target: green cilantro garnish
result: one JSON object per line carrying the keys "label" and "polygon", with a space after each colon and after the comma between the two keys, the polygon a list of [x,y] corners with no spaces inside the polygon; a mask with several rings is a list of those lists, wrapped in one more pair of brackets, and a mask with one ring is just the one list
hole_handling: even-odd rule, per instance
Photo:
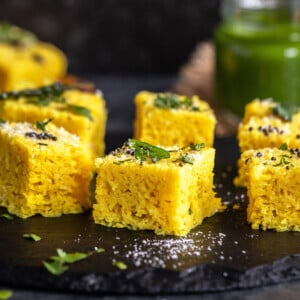
{"label": "green cilantro garnish", "polygon": [[[145,142],[133,139],[129,139],[127,144],[124,144],[128,147],[133,150],[133,154],[137,160],[141,162],[145,161],[149,158],[154,163],[162,159],[166,159],[170,158],[170,153],[175,152],[189,148],[194,151],[199,151],[205,147],[204,143],[197,144],[193,144],[183,147],[179,149],[166,150],[162,148],[149,144]],[[174,161],[181,161],[185,163],[193,164],[194,159],[192,155],[188,154],[180,154],[180,157]],[[126,159],[124,160],[116,161],[113,163],[119,165],[128,161],[132,161],[132,159]]]}
{"label": "green cilantro garnish", "polygon": [[276,103],[276,104],[273,108],[272,112],[276,115],[281,118],[285,121],[291,121],[294,114],[298,112],[299,110],[300,109],[296,106],[284,104]]}
{"label": "green cilantro garnish", "polygon": [[4,218],[8,220],[13,220],[13,216],[7,213],[4,213],[0,215],[0,217]]}
{"label": "green cilantro garnish", "polygon": [[6,300],[12,297],[13,296],[13,292],[10,290],[0,290],[0,300]]}
{"label": "green cilantro garnish", "polygon": [[23,238],[32,240],[36,242],[41,240],[41,237],[35,234],[31,233],[25,233],[27,234],[23,234],[22,238],[23,236]]}
{"label": "green cilantro garnish", "polygon": [[283,144],[278,148],[281,150],[288,150],[288,145],[285,143]]}
{"label": "green cilantro garnish", "polygon": [[192,209],[190,208],[189,207],[188,214],[190,215],[194,214],[193,213]]}
{"label": "green cilantro garnish", "polygon": [[91,253],[83,253],[79,252],[71,253],[67,253],[63,250],[59,248],[56,250],[58,255],[56,256],[52,256],[50,257],[50,261],[43,261],[43,264],[45,267],[51,274],[56,275],[60,275],[64,273],[64,272],[68,270],[68,264],[74,263],[81,260],[85,259],[91,255],[93,254]]}
{"label": "green cilantro garnish", "polygon": [[184,150],[188,148],[189,148],[194,151],[199,151],[204,148],[205,148],[205,144],[204,143],[200,143],[198,144],[191,144],[178,149],[172,150],[167,150],[170,152],[178,152],[180,150]]}
{"label": "green cilantro garnish", "polygon": [[0,25],[0,43],[6,43],[17,46],[26,46],[36,42],[37,40],[36,36],[31,32],[23,29],[12,24],[8,22],[1,22]]}
{"label": "green cilantro garnish", "polygon": [[101,253],[105,252],[105,249],[101,247],[102,248],[98,248],[96,251],[96,253]]}
{"label": "green cilantro garnish", "polygon": [[179,96],[175,94],[170,93],[166,93],[164,94],[158,94],[156,98],[154,100],[154,106],[158,108],[165,109],[186,109],[196,111],[200,109],[198,107],[194,105],[193,100],[187,97],[181,100]]}
{"label": "green cilantro garnish", "polygon": [[114,160],[113,164],[120,165],[126,162],[132,161],[132,159],[123,159],[125,160],[115,161]]}
{"label": "green cilantro garnish", "polygon": [[0,124],[2,124],[6,122],[5,120],[1,119],[0,120]]}
{"label": "green cilantro garnish", "polygon": [[22,97],[26,98],[30,103],[34,103],[38,105],[46,105],[50,104],[47,102],[63,102],[63,100],[59,98],[61,97],[65,90],[69,89],[69,87],[59,82],[57,82],[53,84],[40,87],[41,88],[26,89],[15,91],[4,92],[0,93],[0,100],[13,99],[17,100]]}
{"label": "green cilantro garnish", "polygon": [[52,120],[53,119],[49,119],[43,122],[41,121],[37,121],[36,123],[36,127],[42,131],[44,132],[46,131],[46,127]]}
{"label": "green cilantro garnish", "polygon": [[38,88],[32,89],[26,89],[17,91],[5,92],[0,93],[0,101],[8,99],[13,100],[11,99],[17,100],[22,97],[25,98],[25,102],[40,106],[47,106],[54,102],[63,104],[67,110],[69,110],[76,114],[83,116],[87,118],[91,121],[93,121],[93,118],[89,109],[85,108],[85,107],[67,103],[65,99],[62,96],[65,91],[72,88],[72,87],[63,84],[57,81],[56,83]]}
{"label": "green cilantro garnish", "polygon": [[86,117],[87,118],[91,121],[93,121],[94,120],[91,114],[90,110],[82,106],[68,104],[67,106],[68,108],[69,109],[75,113]]}
{"label": "green cilantro garnish", "polygon": [[127,268],[127,266],[124,262],[120,261],[115,261],[111,264],[114,266],[120,269],[121,270],[126,270]]}
{"label": "green cilantro garnish", "polygon": [[193,164],[194,159],[193,156],[192,156],[188,154],[180,154],[180,156],[177,160],[177,161],[181,161],[185,163],[192,164]]}
{"label": "green cilantro garnish", "polygon": [[286,155],[282,155],[281,154],[279,163],[272,165],[276,167],[279,166],[286,165],[293,166],[293,165],[290,161],[286,160],[290,158],[290,156]]}
{"label": "green cilantro garnish", "polygon": [[165,159],[170,158],[170,153],[166,150],[162,148],[155,146],[152,145],[145,142],[140,141],[133,139],[129,139],[128,143],[130,148],[134,149],[134,154],[136,159],[141,161],[145,161],[148,157],[154,163],[162,159]]}
{"label": "green cilantro garnish", "polygon": [[191,144],[190,146],[191,150],[199,151],[204,148],[205,148],[205,144],[203,143],[199,143],[201,144]]}
{"label": "green cilantro garnish", "polygon": [[68,270],[68,266],[64,265],[60,260],[52,260],[51,262],[43,261],[43,264],[46,269],[53,275],[60,275],[64,273],[64,272]]}

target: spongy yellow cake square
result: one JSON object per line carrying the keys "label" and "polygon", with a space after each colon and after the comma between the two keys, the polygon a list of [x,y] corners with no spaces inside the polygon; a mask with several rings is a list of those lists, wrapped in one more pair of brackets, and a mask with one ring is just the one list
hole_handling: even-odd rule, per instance
{"label": "spongy yellow cake square", "polygon": [[93,167],[89,157],[77,136],[69,133],[62,128],[58,128],[53,125],[48,125],[45,132],[28,123],[10,123],[6,122],[0,124],[0,162],[1,166],[0,175],[0,206],[6,207],[10,213],[14,214],[22,218],[26,218],[38,214],[47,217],[56,217],[63,214],[76,213],[80,213],[91,207],[89,188]]}
{"label": "spongy yellow cake square", "polygon": [[177,145],[180,147],[193,143],[205,143],[208,147],[213,145],[216,120],[214,113],[207,103],[201,100],[196,96],[190,98],[169,93],[154,93],[143,91],[137,94],[135,98],[136,110],[136,117],[134,125],[134,137],[154,145],[169,146]]}
{"label": "spongy yellow cake square", "polygon": [[281,144],[286,143],[292,147],[300,147],[300,114],[296,108],[293,113],[287,111],[279,104],[269,99],[265,100],[260,100],[256,99],[249,103],[245,108],[245,112],[244,117],[238,129],[238,139],[241,152],[251,149],[255,149],[267,147],[280,147]]}
{"label": "spongy yellow cake square", "polygon": [[65,75],[67,67],[67,60],[63,52],[53,45],[38,40],[34,34],[11,24],[5,23],[0,23],[0,91],[7,91],[12,89],[17,85],[24,82],[31,82],[37,85],[41,85],[45,83],[50,83],[62,78]]}
{"label": "spongy yellow cake square", "polygon": [[93,206],[93,217],[96,223],[113,227],[125,227],[136,230],[154,230],[156,234],[185,235],[193,228],[202,223],[203,219],[222,209],[221,200],[215,196],[213,189],[213,171],[215,150],[202,144],[194,145],[180,150],[176,148],[171,151],[159,147],[155,147],[147,143],[135,140],[131,140],[122,147],[114,151],[107,156],[96,160],[97,179],[95,196],[96,202]]}
{"label": "spongy yellow cake square", "polygon": [[31,89],[27,89],[3,93],[0,94],[0,119],[16,122],[27,122],[34,123],[40,120],[47,119],[52,119],[53,124],[63,127],[70,132],[79,136],[81,140],[87,147],[87,151],[89,151],[92,158],[103,155],[105,150],[105,145],[104,140],[107,114],[103,97],[100,92],[87,92],[58,83],[53,84]]}
{"label": "spongy yellow cake square", "polygon": [[[238,141],[241,154],[242,153],[247,150],[252,149],[258,149],[268,147],[279,147],[283,144],[286,143],[289,147],[296,148],[300,147],[300,115],[298,108],[287,109],[270,99],[263,100],[255,99],[246,106],[244,117],[238,128]],[[245,186],[243,171],[239,168],[239,175],[235,180],[235,184],[239,186]],[[239,167],[241,164],[239,161],[238,163]]]}
{"label": "spongy yellow cake square", "polygon": [[250,150],[246,151],[242,154],[240,162],[245,178],[249,203],[247,210],[247,218],[253,229],[261,229],[265,230],[270,229],[278,231],[300,231],[300,192],[299,188],[300,182],[300,149],[288,149],[285,143],[283,148],[267,148],[255,150]]}

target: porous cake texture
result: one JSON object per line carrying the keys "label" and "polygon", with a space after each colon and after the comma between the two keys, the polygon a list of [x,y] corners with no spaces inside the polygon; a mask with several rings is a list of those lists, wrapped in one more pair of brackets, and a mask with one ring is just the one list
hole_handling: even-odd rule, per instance
{"label": "porous cake texture", "polygon": [[68,131],[79,136],[81,140],[86,146],[92,158],[103,155],[105,150],[105,145],[104,140],[107,116],[104,99],[101,92],[97,91],[95,93],[82,91],[74,87],[67,86],[58,82],[51,85],[42,86],[38,88],[26,89],[9,92],[0,94],[0,119],[16,122],[26,122],[35,123],[40,120],[51,119],[53,124],[59,127],[63,127]]}
{"label": "porous cake texture", "polygon": [[135,230],[154,230],[156,234],[176,235],[181,236],[186,234],[193,228],[202,223],[203,219],[212,215],[222,209],[221,200],[215,196],[213,189],[213,171],[215,150],[201,144],[193,145],[183,148],[174,148],[168,150],[135,140],[129,140],[128,142],[105,157],[96,159],[96,168],[97,174],[95,198],[96,202],[93,206],[93,217],[96,223],[112,227],[125,227]]}
{"label": "porous cake texture", "polygon": [[78,137],[66,131],[62,128],[58,128],[51,124],[47,125],[46,131],[37,128],[33,125],[29,123],[11,123],[5,122],[0,124],[0,206],[6,207],[10,213],[14,214],[22,218],[26,218],[38,214],[47,217],[57,217],[63,214],[76,213],[80,213],[91,207],[89,188],[93,167],[88,154],[82,146]]}
{"label": "porous cake texture", "polygon": [[61,78],[65,75],[67,67],[67,60],[63,52],[53,45],[51,44],[39,41],[34,34],[11,24],[5,22],[0,24],[0,91],[7,91],[12,89],[17,85],[21,83],[30,82],[39,85],[47,83],[51,83]]}
{"label": "porous cake texture", "polygon": [[[255,99],[246,106],[244,117],[238,128],[238,141],[241,154],[242,153],[247,150],[254,149],[259,149],[269,147],[279,147],[285,143],[292,148],[300,148],[300,115],[298,107],[286,107],[286,108],[270,99],[263,100]],[[239,167],[239,175],[234,182],[237,186],[245,186],[244,177]],[[238,167],[242,163],[238,162]]]}
{"label": "porous cake texture", "polygon": [[246,184],[249,203],[247,210],[247,218],[253,229],[258,229],[260,228],[264,230],[271,229],[278,231],[300,231],[300,191],[299,187],[300,183],[300,148],[288,149],[287,144],[283,144],[280,149],[276,148],[266,148],[246,151],[242,154],[241,159],[240,166],[243,170]]}
{"label": "porous cake texture", "polygon": [[214,113],[207,103],[201,100],[196,96],[190,98],[169,93],[155,93],[144,91],[137,93],[135,98],[136,110],[136,117],[134,125],[134,135],[135,139],[139,139],[154,145],[169,146],[177,145],[180,147],[194,143],[204,143],[209,147],[213,145],[216,120]]}

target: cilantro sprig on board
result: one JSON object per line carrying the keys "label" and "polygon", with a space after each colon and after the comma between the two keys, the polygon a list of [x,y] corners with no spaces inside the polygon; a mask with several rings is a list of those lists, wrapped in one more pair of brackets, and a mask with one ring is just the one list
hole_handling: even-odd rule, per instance
{"label": "cilantro sprig on board", "polygon": [[91,255],[93,254],[91,252],[87,253],[78,252],[70,253],[65,252],[63,249],[59,248],[55,251],[57,251],[57,255],[55,256],[51,256],[49,260],[50,261],[43,261],[44,266],[51,274],[56,275],[60,275],[62,274],[69,269],[68,265],[79,261],[85,259]]}

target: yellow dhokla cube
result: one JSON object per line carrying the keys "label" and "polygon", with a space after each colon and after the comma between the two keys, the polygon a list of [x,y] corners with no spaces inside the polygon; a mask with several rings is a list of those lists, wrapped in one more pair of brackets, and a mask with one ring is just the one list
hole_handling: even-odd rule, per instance
{"label": "yellow dhokla cube", "polygon": [[83,91],[57,83],[45,86],[34,89],[27,89],[4,93],[0,94],[0,119],[16,122],[27,122],[34,123],[40,120],[51,119],[53,124],[63,127],[70,132],[79,136],[85,145],[92,158],[103,155],[105,150],[105,145],[104,140],[107,114],[106,113],[105,102],[100,92],[91,93]]}
{"label": "yellow dhokla cube", "polygon": [[0,161],[1,165],[0,176],[0,206],[6,207],[10,213],[14,214],[22,218],[26,218],[36,214],[40,214],[46,217],[56,217],[63,214],[74,213],[80,213],[91,207],[89,188],[93,167],[90,159],[79,139],[76,135],[71,134],[62,128],[58,128],[53,125],[48,125],[45,131],[38,129],[33,125],[29,123],[10,123],[6,122],[0,124]]}
{"label": "yellow dhokla cube", "polygon": [[300,231],[300,192],[299,188],[300,182],[300,149],[288,149],[285,143],[283,148],[266,148],[255,150],[249,150],[244,152],[241,157],[241,168],[243,168],[249,201],[247,212],[247,218],[253,229],[258,229],[260,228],[264,230],[271,229],[278,231]]}
{"label": "yellow dhokla cube", "polygon": [[[238,139],[240,151],[242,153],[247,150],[254,149],[258,149],[268,147],[279,147],[285,143],[290,147],[296,148],[300,147],[300,114],[297,108],[294,108],[290,111],[279,104],[269,99],[261,101],[262,100],[255,99],[246,106],[244,117],[238,128]],[[239,166],[239,175],[235,180],[234,183],[239,186],[245,186],[244,176]],[[240,167],[241,162],[237,162]]]}
{"label": "yellow dhokla cube", "polygon": [[125,227],[135,230],[154,230],[156,234],[185,235],[193,228],[202,223],[203,219],[222,209],[221,200],[215,196],[213,189],[213,171],[215,150],[200,144],[180,149],[174,148],[170,151],[163,148],[153,146],[147,143],[135,140],[129,140],[123,147],[111,152],[107,157],[96,159],[96,168],[97,174],[95,198],[96,202],[93,206],[93,216],[96,223],[113,227]]}
{"label": "yellow dhokla cube", "polygon": [[151,144],[165,146],[171,146],[176,145],[180,147],[193,143],[205,143],[208,147],[213,145],[216,120],[214,113],[207,103],[201,100],[196,96],[190,98],[169,93],[154,93],[143,91],[137,94],[135,98],[136,108],[136,117],[134,127],[134,138],[142,140]]}
{"label": "yellow dhokla cube", "polygon": [[18,27],[7,23],[0,23],[0,91],[7,91],[12,89],[19,84],[25,82],[31,82],[37,85],[41,85],[46,83],[50,83],[62,78],[65,75],[67,67],[67,60],[63,52],[51,44],[42,42],[37,39],[34,34]]}
{"label": "yellow dhokla cube", "polygon": [[251,149],[255,149],[267,147],[280,147],[283,143],[287,143],[290,147],[300,147],[300,113],[297,112],[297,109],[294,110],[295,114],[289,114],[280,104],[268,99],[261,101],[257,99],[249,103],[245,108],[245,115],[238,129],[238,139],[241,152]]}

